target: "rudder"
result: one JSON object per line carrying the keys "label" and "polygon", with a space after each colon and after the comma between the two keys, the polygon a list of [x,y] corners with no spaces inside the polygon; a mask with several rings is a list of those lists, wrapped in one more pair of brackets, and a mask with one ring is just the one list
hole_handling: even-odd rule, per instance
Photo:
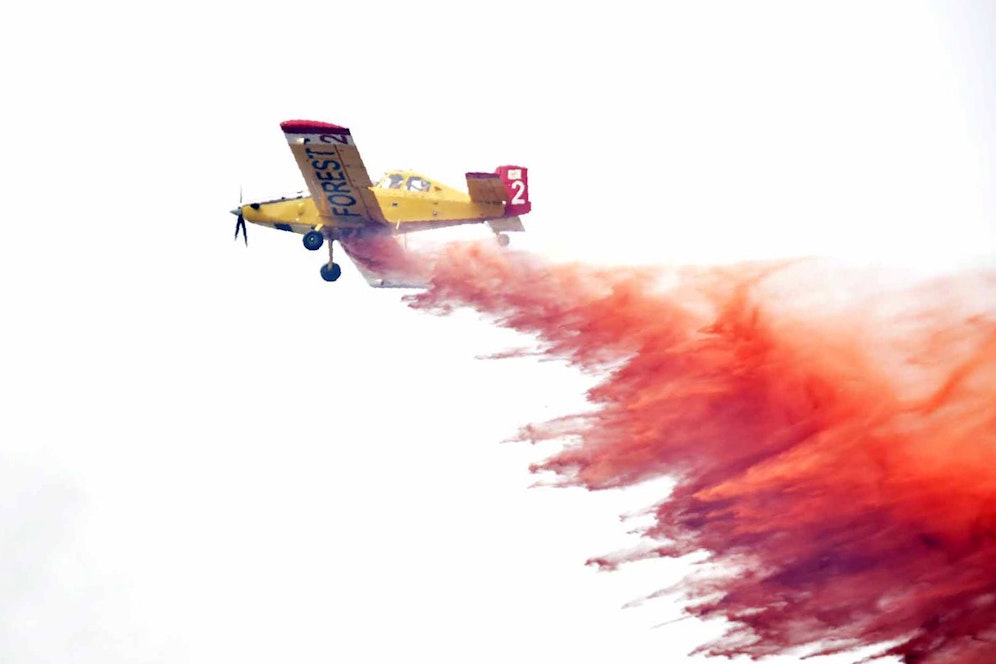
{"label": "rudder", "polygon": [[505,186],[508,196],[505,213],[510,216],[528,213],[531,209],[531,204],[529,200],[528,177],[528,169],[522,166],[504,165],[498,167],[495,171]]}

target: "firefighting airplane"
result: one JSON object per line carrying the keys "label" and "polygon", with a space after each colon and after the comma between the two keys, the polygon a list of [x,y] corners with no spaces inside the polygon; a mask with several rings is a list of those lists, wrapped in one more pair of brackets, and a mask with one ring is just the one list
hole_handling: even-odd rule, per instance
{"label": "firefighting airplane", "polygon": [[[370,179],[348,128],[329,123],[290,119],[280,124],[309,190],[294,196],[245,204],[231,212],[237,216],[235,239],[241,231],[247,245],[246,222],[302,234],[304,247],[314,252],[328,243],[329,259],[321,268],[322,278],[332,283],[341,276],[341,267],[333,261],[333,241],[339,241],[371,285],[379,287],[408,285],[377,272],[377,266],[363,260],[361,245],[365,239],[464,224],[487,223],[503,247],[510,241],[505,232],[525,230],[519,216],[530,212],[527,169],[520,166],[499,166],[493,173],[467,172],[466,177],[468,194],[411,171],[391,170],[375,185]],[[390,236],[376,241],[396,243]]]}

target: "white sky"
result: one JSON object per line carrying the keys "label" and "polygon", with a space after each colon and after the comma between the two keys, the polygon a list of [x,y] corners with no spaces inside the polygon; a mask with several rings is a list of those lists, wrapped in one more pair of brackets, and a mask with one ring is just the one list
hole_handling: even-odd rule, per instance
{"label": "white sky", "polygon": [[543,661],[676,662],[719,627],[686,622],[653,630],[678,612],[665,600],[622,611],[620,605],[680,579],[684,565],[661,560],[603,575],[583,566],[584,559],[635,543],[617,517],[662,496],[662,485],[621,493],[531,488],[527,466],[553,450],[498,444],[522,425],[579,407],[588,380],[555,363],[474,359],[525,342],[464,314],[441,320],[406,309],[396,292],[372,291],[349,264],[335,286],[318,278],[321,257],[304,251],[297,236],[250,226],[248,251],[230,238],[240,185],[249,199],[304,186],[277,123],[295,117],[350,125],[372,175],[406,166],[459,186],[464,172],[513,162],[529,166],[534,211],[514,245],[593,262],[698,262],[815,254],[933,269],[992,264],[996,240],[996,83],[993,4],[986,2],[730,2],[649,4],[624,1],[555,8],[534,3],[165,3],[158,8],[100,3],[8,9],[0,52],[6,62],[2,130],[6,226],[0,249],[5,338],[0,355],[0,662]]}

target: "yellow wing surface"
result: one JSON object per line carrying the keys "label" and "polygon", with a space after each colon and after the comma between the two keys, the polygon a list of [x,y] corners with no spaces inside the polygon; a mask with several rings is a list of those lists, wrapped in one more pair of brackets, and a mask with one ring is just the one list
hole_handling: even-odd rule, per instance
{"label": "yellow wing surface", "polygon": [[372,223],[387,223],[374,194],[371,190],[371,181],[348,128],[328,123],[302,120],[289,120],[281,123],[281,127],[299,166],[317,209],[324,221],[339,226],[360,226]]}

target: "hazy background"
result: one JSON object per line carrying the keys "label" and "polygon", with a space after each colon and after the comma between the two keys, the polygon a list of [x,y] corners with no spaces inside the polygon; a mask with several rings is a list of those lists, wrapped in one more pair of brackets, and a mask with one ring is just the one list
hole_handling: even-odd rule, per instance
{"label": "hazy background", "polygon": [[657,560],[598,575],[583,560],[635,543],[617,517],[662,497],[663,484],[621,494],[532,488],[527,466],[549,450],[498,444],[525,424],[579,407],[589,379],[555,363],[475,358],[528,342],[462,313],[447,321],[409,311],[396,292],[372,291],[348,263],[335,286],[320,281],[321,258],[302,249],[299,236],[250,227],[248,250],[231,239],[240,185],[248,200],[303,187],[277,123],[304,117],[350,126],[372,176],[400,166],[461,186],[464,172],[517,162],[529,166],[534,209],[513,245],[592,263],[705,262],[815,254],[929,270],[992,266],[996,239],[996,9],[979,2],[673,3],[579,3],[563,9],[529,3],[174,3],[154,7],[100,2],[7,9],[0,52],[4,59],[3,149],[5,226],[0,245],[4,339],[0,355],[0,661],[11,662],[398,661],[698,661],[683,655],[721,627],[685,621],[653,630],[679,613],[665,600],[622,611],[620,605],[680,579],[686,564]]}

